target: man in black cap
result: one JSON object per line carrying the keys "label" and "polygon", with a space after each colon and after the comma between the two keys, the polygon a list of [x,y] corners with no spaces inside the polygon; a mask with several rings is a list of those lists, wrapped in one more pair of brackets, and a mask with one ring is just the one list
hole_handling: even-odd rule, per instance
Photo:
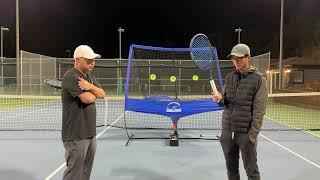
{"label": "man in black cap", "polygon": [[220,106],[224,106],[224,111],[222,117],[222,133],[220,139],[226,162],[227,171],[229,180],[240,180],[239,167],[239,151],[241,151],[244,166],[249,180],[260,180],[260,175],[257,163],[257,137],[261,129],[264,114],[265,114],[268,93],[267,90],[267,84],[266,77],[262,74],[254,67],[250,65],[251,56],[249,47],[244,44],[239,44],[234,46],[230,55],[228,56],[231,60],[236,69],[236,70],[226,75],[225,84],[222,94],[218,93],[212,97]]}

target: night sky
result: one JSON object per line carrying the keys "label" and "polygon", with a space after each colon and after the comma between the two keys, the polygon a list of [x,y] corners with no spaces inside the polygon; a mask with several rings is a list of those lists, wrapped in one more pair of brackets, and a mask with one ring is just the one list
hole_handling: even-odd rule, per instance
{"label": "night sky", "polygon": [[[127,57],[129,45],[133,43],[146,45],[172,47],[188,47],[191,37],[197,33],[205,33],[210,39],[212,44],[218,48],[219,57],[223,59],[237,42],[237,35],[233,30],[238,27],[243,28],[242,41],[251,47],[253,55],[271,51],[273,59],[278,57],[279,41],[280,7],[280,0],[163,0],[159,1],[149,0],[121,0],[115,1],[105,0],[20,0],[20,46],[22,50],[58,57],[67,57],[68,53],[64,51],[69,49],[73,51],[76,46],[82,44],[88,44],[105,58],[118,58],[118,34],[117,30],[119,26],[124,27],[123,40],[123,57]],[[315,24],[320,22],[320,0],[286,0],[285,7],[285,33],[284,44],[285,48],[284,57],[294,55],[301,47],[306,48],[314,46],[313,38],[308,36],[311,32]],[[10,32],[5,32],[5,57],[15,57],[15,0],[0,0],[0,24],[10,28]]]}

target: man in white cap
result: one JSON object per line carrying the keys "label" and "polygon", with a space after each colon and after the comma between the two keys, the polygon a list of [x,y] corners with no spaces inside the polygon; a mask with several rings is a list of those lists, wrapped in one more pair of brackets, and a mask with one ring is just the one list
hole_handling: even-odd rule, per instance
{"label": "man in white cap", "polygon": [[62,178],[65,180],[89,180],[93,164],[96,147],[96,111],[95,102],[97,98],[104,98],[106,95],[104,91],[94,77],[90,72],[94,67],[96,58],[102,57],[98,54],[96,54],[88,45],[79,45],[74,52],[74,68],[69,70],[64,74],[62,82],[62,94],[61,92],[63,109],[62,124],[62,139],[65,149],[65,158],[67,167]]}
{"label": "man in white cap", "polygon": [[224,111],[222,117],[222,133],[220,139],[226,162],[228,177],[229,180],[240,180],[239,169],[239,151],[241,151],[244,166],[249,180],[260,180],[260,175],[257,163],[257,137],[261,129],[264,114],[265,114],[268,93],[267,90],[267,84],[266,77],[262,74],[254,67],[250,65],[251,56],[249,47],[244,44],[239,44],[234,46],[229,56],[236,70],[228,74],[225,79],[225,85],[222,94],[214,95],[213,98],[220,106],[224,106]]}

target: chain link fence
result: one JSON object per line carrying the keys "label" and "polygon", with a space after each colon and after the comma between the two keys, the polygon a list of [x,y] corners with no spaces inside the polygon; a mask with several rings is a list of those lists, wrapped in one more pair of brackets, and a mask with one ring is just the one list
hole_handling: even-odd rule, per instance
{"label": "chain link fence", "polygon": [[[65,72],[74,67],[74,60],[67,58],[57,58],[24,51],[21,51],[21,65],[19,70],[22,78],[17,78],[16,59],[14,58],[4,58],[3,63],[1,63],[1,77],[0,90],[1,94],[24,95],[59,95],[59,91],[45,85],[44,82],[45,79],[62,79]],[[94,74],[98,81],[107,92],[110,95],[122,95],[124,90],[127,65],[127,59],[122,59],[121,62],[117,59],[97,59],[95,68],[92,73]],[[200,77],[196,82],[191,78],[195,74],[199,74],[197,69],[191,69],[187,72],[181,73],[177,78],[178,84],[176,84],[178,90],[187,89],[187,92],[199,94],[206,93],[211,89],[207,77]],[[252,65],[256,66],[262,73],[267,74],[270,64],[270,53],[265,54],[253,57]],[[220,62],[222,77],[224,78],[226,74],[233,70],[233,66],[230,60],[220,60]],[[162,89],[169,88],[170,84],[160,84],[152,86],[159,86],[150,88],[149,89],[155,88]],[[164,72],[157,72],[158,77],[164,77],[169,76]],[[176,63],[185,64],[182,60],[177,60]],[[154,60],[152,61],[158,61],[161,65],[163,60]],[[181,71],[184,69],[179,69],[176,71]],[[188,62],[190,65],[194,62]]]}

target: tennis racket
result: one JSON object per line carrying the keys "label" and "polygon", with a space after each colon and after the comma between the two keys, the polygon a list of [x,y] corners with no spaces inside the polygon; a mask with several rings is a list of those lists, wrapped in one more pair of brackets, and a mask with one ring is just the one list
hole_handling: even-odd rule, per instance
{"label": "tennis racket", "polygon": [[214,54],[213,49],[207,36],[203,34],[197,34],[191,39],[190,44],[190,53],[191,57],[197,66],[201,69],[209,74],[210,82],[211,87],[214,95],[217,95],[218,92],[214,81],[213,74],[213,68]]}
{"label": "tennis racket", "polygon": [[47,79],[43,81],[45,82],[44,83],[50,86],[51,87],[58,89],[61,89],[62,87],[62,81],[61,80],[51,79]]}

